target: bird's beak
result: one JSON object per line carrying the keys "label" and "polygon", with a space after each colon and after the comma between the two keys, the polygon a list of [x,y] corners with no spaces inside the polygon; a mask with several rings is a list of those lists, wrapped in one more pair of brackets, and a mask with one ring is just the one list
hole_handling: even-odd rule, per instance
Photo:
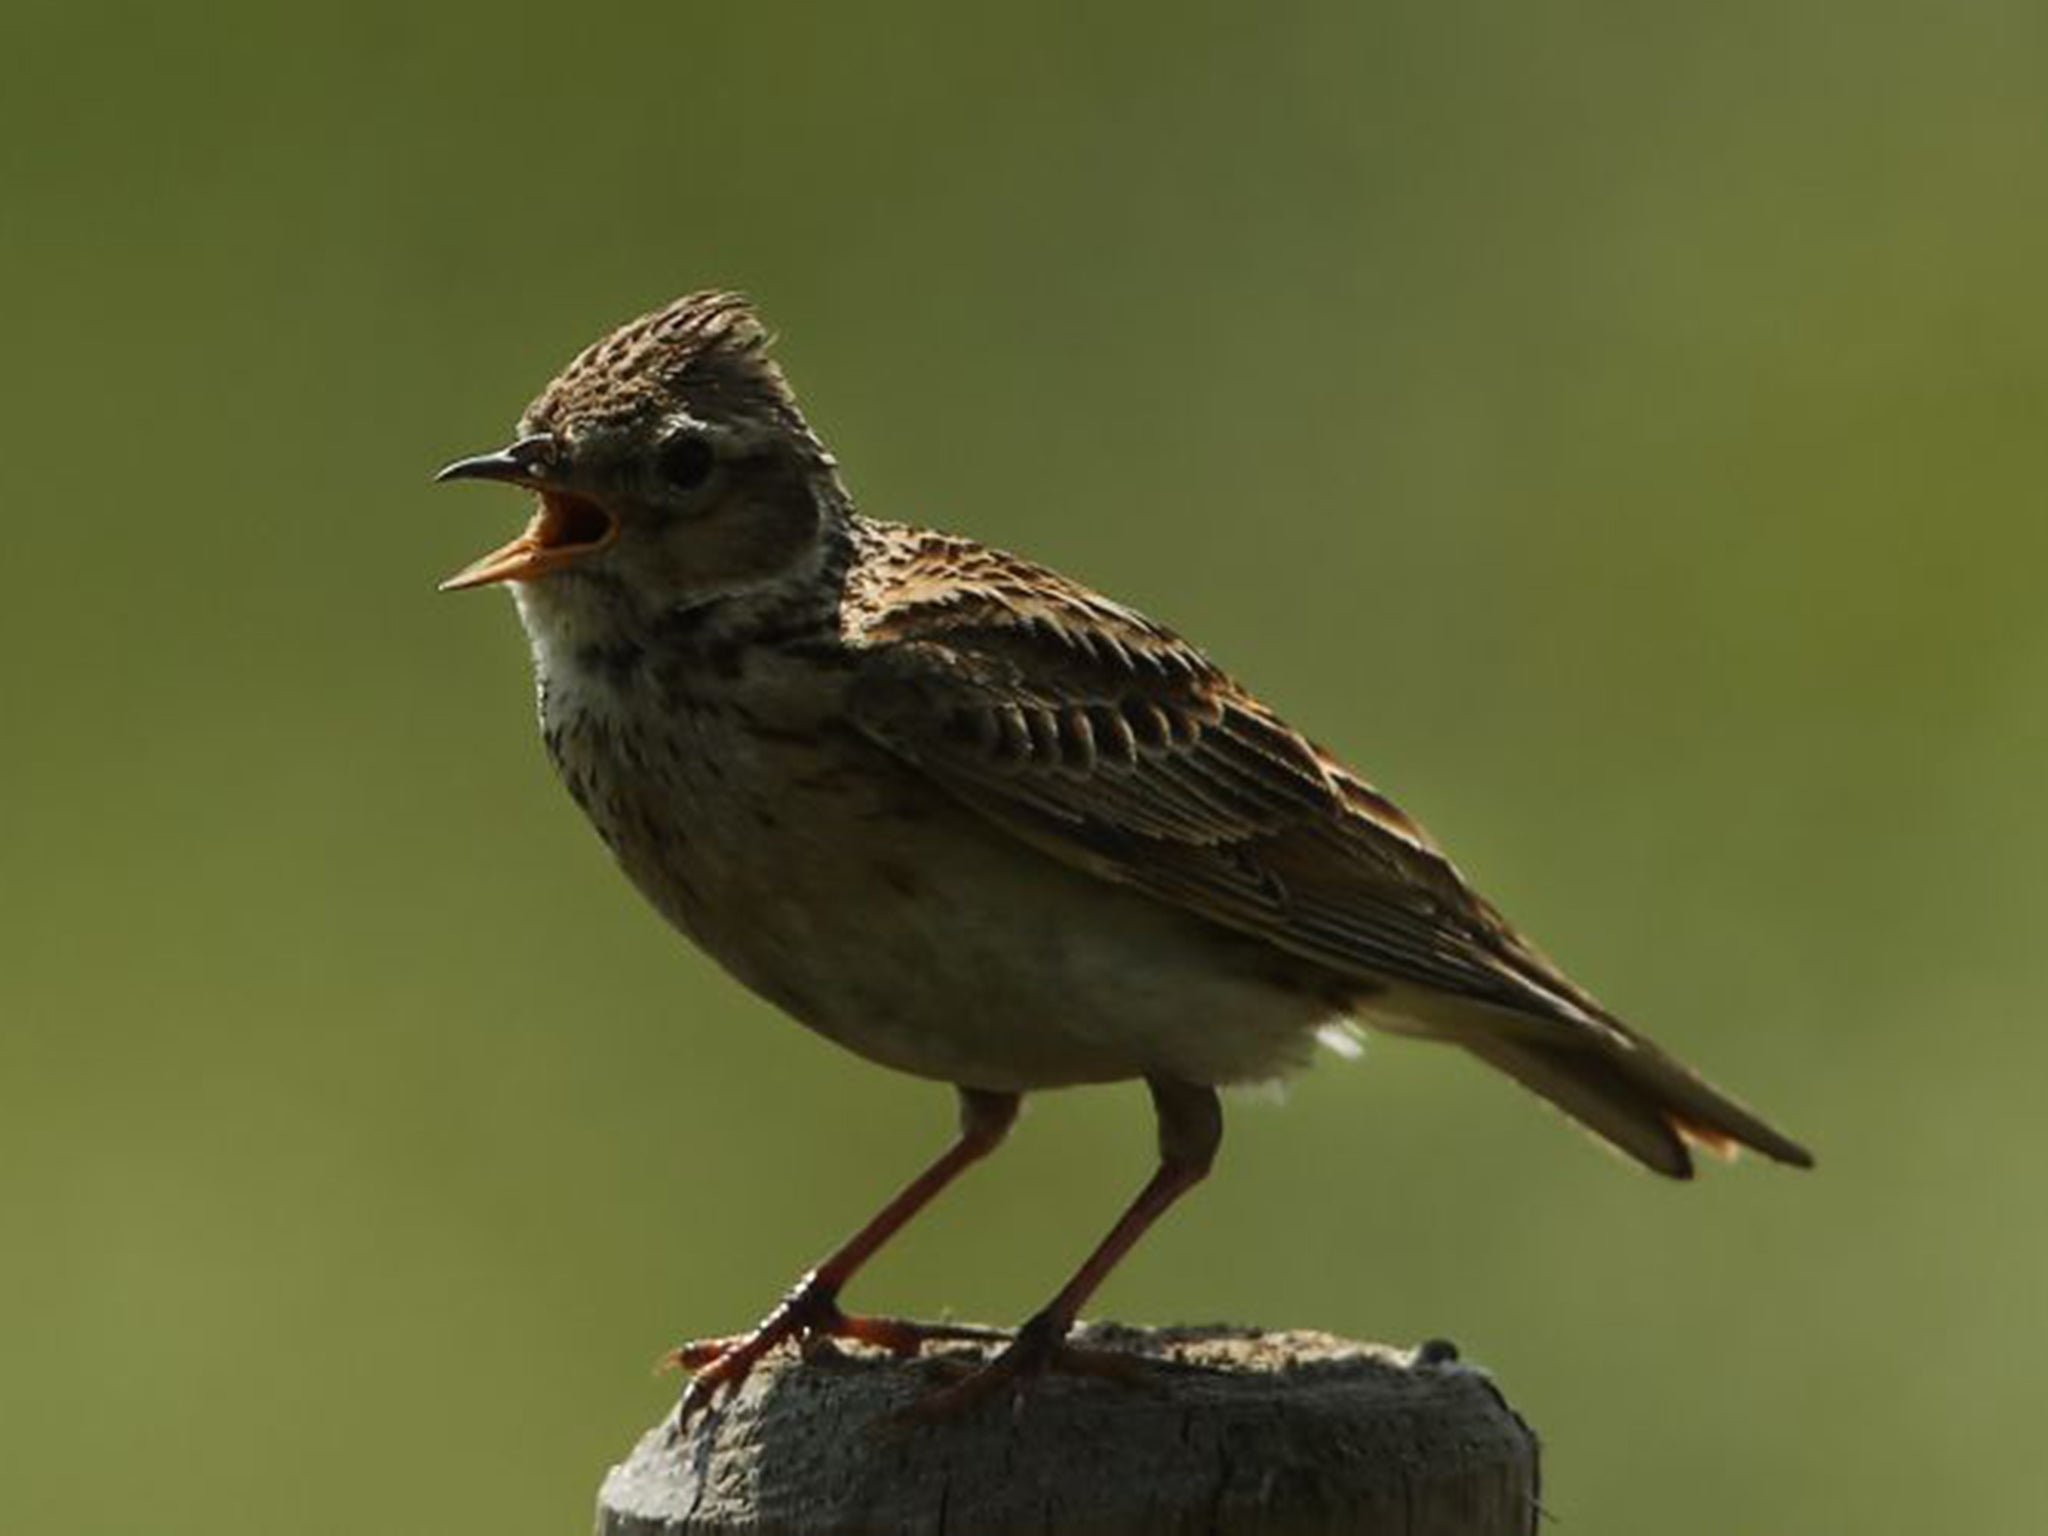
{"label": "bird's beak", "polygon": [[540,509],[524,531],[512,541],[478,559],[439,584],[442,591],[460,590],[508,581],[531,580],[561,568],[613,542],[618,524],[596,502],[552,485],[547,468],[552,439],[538,436],[523,438],[504,449],[455,461],[436,474],[436,483],[467,479],[495,481],[534,490],[541,495]]}
{"label": "bird's beak", "polygon": [[460,459],[445,466],[435,476],[435,483],[464,479],[492,480],[523,485],[534,485],[539,450],[548,440],[544,438],[524,438],[501,450]]}

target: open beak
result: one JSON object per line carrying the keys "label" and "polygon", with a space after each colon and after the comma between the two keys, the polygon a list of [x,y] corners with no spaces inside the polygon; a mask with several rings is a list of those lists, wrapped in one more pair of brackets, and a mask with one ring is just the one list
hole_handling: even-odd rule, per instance
{"label": "open beak", "polygon": [[523,438],[498,452],[457,460],[437,473],[436,483],[464,479],[490,480],[538,491],[541,501],[539,510],[519,537],[475,561],[439,584],[441,591],[454,591],[514,580],[531,580],[559,569],[611,543],[617,535],[617,522],[594,501],[553,486],[548,469],[552,440],[543,436]]}

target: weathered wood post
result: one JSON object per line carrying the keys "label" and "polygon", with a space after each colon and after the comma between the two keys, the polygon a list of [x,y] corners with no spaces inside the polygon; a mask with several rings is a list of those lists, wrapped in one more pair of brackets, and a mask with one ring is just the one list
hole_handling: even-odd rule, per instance
{"label": "weathered wood post", "polygon": [[606,1478],[600,1497],[598,1536],[1013,1536],[1239,1536],[1393,1536],[1529,1536],[1538,1522],[1539,1444],[1483,1372],[1461,1363],[1446,1344],[1404,1352],[1315,1333],[1223,1328],[1143,1330],[1096,1325],[1080,1339],[1140,1353],[1150,1361],[1138,1386],[1054,1377],[1037,1384],[1013,1412],[997,1403],[941,1425],[907,1424],[893,1415],[931,1387],[938,1364],[832,1352],[804,1364],[780,1354],[679,1442],[658,1426]]}

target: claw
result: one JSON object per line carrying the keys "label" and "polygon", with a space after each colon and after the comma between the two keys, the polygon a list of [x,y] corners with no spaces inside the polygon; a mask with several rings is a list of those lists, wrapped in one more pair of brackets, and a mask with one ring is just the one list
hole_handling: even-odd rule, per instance
{"label": "claw", "polygon": [[955,1379],[894,1414],[898,1423],[931,1424],[955,1419],[971,1412],[1006,1390],[1016,1403],[1033,1381],[1054,1373],[1109,1380],[1130,1388],[1150,1388],[1145,1361],[1127,1353],[1076,1346],[1065,1341],[1071,1325],[1041,1314],[1029,1321],[1000,1353],[981,1365],[965,1367],[949,1360],[940,1367]]}
{"label": "claw", "polygon": [[678,1401],[674,1433],[680,1435],[697,1414],[708,1408],[722,1391],[736,1390],[763,1356],[785,1341],[801,1344],[810,1337],[837,1332],[847,1321],[837,1304],[835,1286],[821,1282],[815,1273],[804,1275],[750,1333],[688,1342],[671,1351],[662,1362],[667,1366],[692,1372],[693,1377]]}
{"label": "claw", "polygon": [[783,1343],[792,1343],[810,1359],[830,1339],[848,1339],[882,1349],[899,1359],[914,1358],[933,1341],[1005,1342],[1011,1336],[1002,1330],[967,1324],[930,1324],[896,1317],[848,1315],[837,1305],[837,1286],[820,1279],[815,1272],[804,1276],[752,1331],[743,1334],[688,1342],[669,1352],[662,1362],[664,1366],[693,1374],[678,1403],[672,1435],[681,1436],[695,1416],[709,1408],[721,1394],[736,1391],[764,1356]]}

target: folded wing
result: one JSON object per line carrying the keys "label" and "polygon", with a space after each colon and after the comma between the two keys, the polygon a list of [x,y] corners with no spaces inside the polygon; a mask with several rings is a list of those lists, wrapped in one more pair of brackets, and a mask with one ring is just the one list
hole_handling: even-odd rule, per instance
{"label": "folded wing", "polygon": [[1361,1000],[1391,984],[1422,1004],[1416,1022],[1514,1076],[1643,1162],[1676,1176],[1690,1171],[1686,1140],[1723,1152],[1747,1143],[1787,1162],[1811,1161],[1804,1151],[1603,1011],[1471,890],[1428,836],[1385,798],[1295,731],[1172,632],[1054,573],[964,541],[932,536],[848,607],[861,660],[852,698],[858,727],[958,799],[1045,852],[1357,981]]}

